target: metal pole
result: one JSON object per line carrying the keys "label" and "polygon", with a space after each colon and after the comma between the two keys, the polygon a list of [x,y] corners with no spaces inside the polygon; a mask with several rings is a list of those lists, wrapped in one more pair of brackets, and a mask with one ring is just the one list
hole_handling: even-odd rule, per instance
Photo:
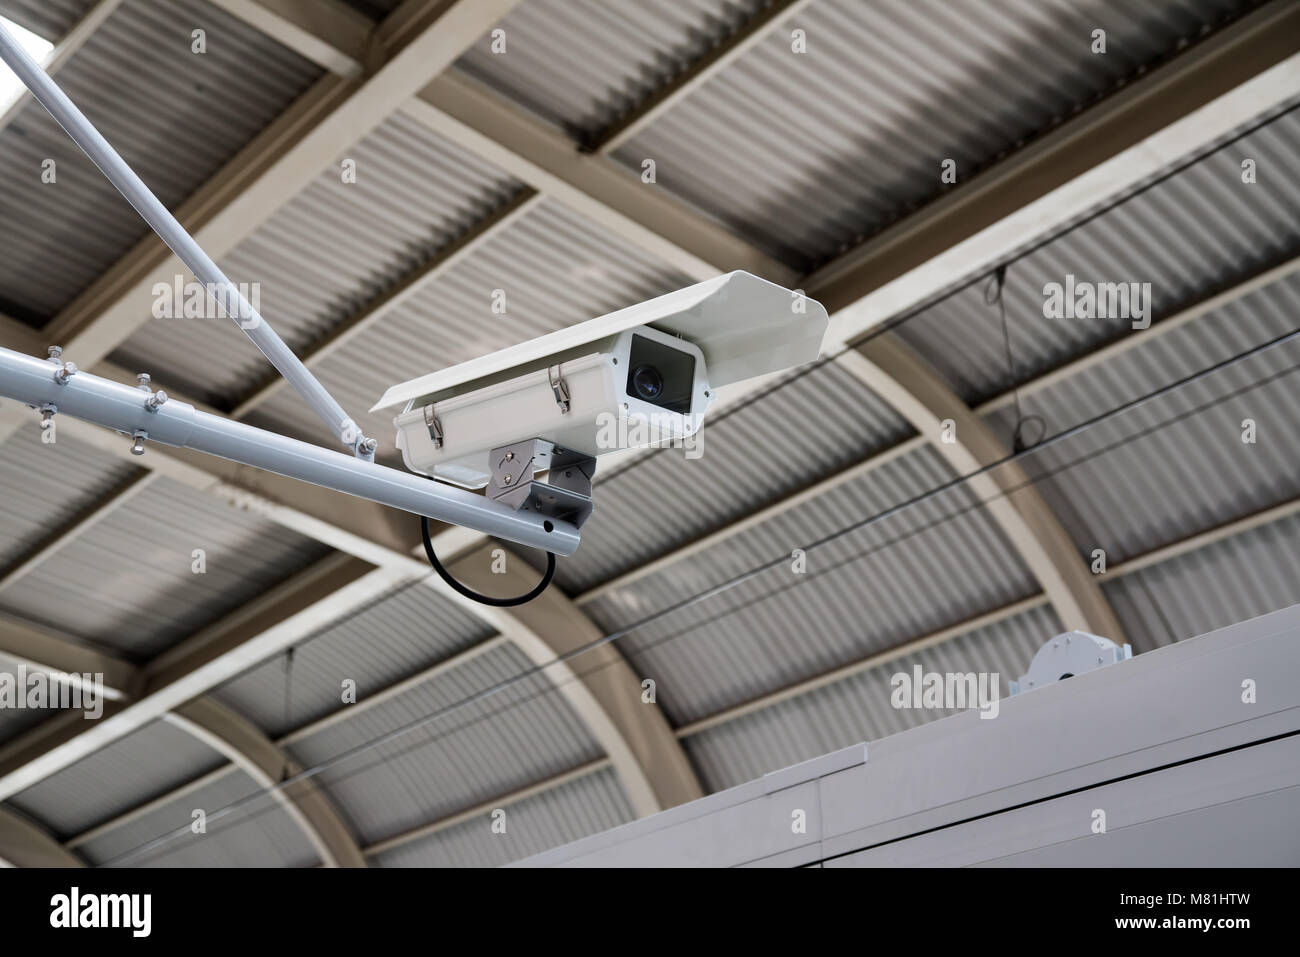
{"label": "metal pole", "polygon": [[204,286],[215,304],[240,326],[259,349],[343,443],[362,458],[373,459],[376,443],[363,435],[345,411],[212,260],[35,60],[24,50],[12,35],[0,24],[0,57],[102,172]]}
{"label": "metal pole", "polygon": [[516,511],[474,493],[204,412],[143,386],[132,387],[74,369],[59,359],[39,359],[0,347],[0,395],[51,413],[64,413],[132,436],[142,452],[145,440],[203,452],[407,511],[562,555],[572,555],[579,543],[579,531],[571,523],[551,520],[532,512]]}

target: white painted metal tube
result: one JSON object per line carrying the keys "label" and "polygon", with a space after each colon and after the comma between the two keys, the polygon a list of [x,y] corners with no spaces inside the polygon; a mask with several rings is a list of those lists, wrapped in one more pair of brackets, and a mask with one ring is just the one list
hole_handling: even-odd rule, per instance
{"label": "white painted metal tube", "polygon": [[151,411],[147,402],[154,393],[77,370],[60,383],[58,374],[65,364],[57,359],[39,359],[0,347],[0,395],[39,408],[51,406],[58,412],[130,435],[144,433],[148,441],[199,451],[435,519],[562,555],[572,554],[579,545],[579,532],[571,523],[547,520],[538,514],[515,511],[474,493],[197,410],[187,403],[169,399]]}
{"label": "white painted metal tube", "polygon": [[245,333],[344,444],[362,454],[374,452],[346,412],[235,286],[59,87],[3,26],[0,24],[0,56],[52,116],[205,287],[216,302]]}

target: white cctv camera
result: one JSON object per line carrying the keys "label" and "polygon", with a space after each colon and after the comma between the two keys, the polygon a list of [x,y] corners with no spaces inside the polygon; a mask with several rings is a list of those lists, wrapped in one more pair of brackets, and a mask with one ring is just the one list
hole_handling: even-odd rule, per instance
{"label": "white cctv camera", "polygon": [[[818,357],[829,319],[822,304],[742,271],[735,271],[536,339],[390,388],[370,411],[403,406],[394,420],[398,445],[408,469],[467,488],[488,488],[488,494],[511,505],[581,522],[590,514],[590,482],[596,456],[619,449],[686,439],[697,432],[718,387],[806,363]],[[532,482],[534,472],[550,470],[551,485]]]}

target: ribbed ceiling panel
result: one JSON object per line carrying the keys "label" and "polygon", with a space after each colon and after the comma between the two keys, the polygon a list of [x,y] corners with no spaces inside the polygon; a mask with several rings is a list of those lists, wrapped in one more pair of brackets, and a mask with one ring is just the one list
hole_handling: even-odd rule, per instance
{"label": "ribbed ceiling panel", "polygon": [[[1294,310],[1283,304],[1300,292],[1300,281],[1292,281],[1284,288],[1267,289],[1219,315],[1204,318],[1041,392],[1025,403],[1026,412],[1046,416],[1051,433],[1063,435],[1020,460],[1085,556],[1095,548],[1104,548],[1113,564],[1300,495],[1300,338],[1290,340],[1094,424],[1075,436],[1067,430],[1138,398],[1279,335],[1300,330]],[[1003,435],[1010,431],[1010,417],[1003,413],[996,426]],[[1248,439],[1247,419],[1254,423],[1254,442]]]}
{"label": "ribbed ceiling panel", "polygon": [[[897,333],[940,370],[963,398],[975,404],[1118,337],[1141,336],[1129,318],[1045,318],[1045,285],[1065,283],[1067,275],[1086,283],[1150,283],[1151,319],[1156,322],[1264,267],[1300,252],[1300,192],[1293,186],[1300,178],[1300,105],[1010,264],[1004,298],[1016,375],[1010,373],[998,310],[984,302],[985,280],[933,304],[897,326]],[[1241,182],[1244,159],[1255,159],[1258,178],[1254,185]]]}
{"label": "ribbed ceiling panel", "polygon": [[[104,22],[56,76],[59,84],[167,207],[174,208],[214,174],[235,152],[284,110],[321,74],[319,69],[240,20],[201,0],[128,0]],[[0,234],[0,308],[37,326],[54,315],[150,231],[137,214],[38,103],[31,101],[0,136],[0,214],[7,226]],[[191,31],[206,30],[207,53],[191,53]],[[57,181],[42,183],[42,162],[54,159]]]}
{"label": "ribbed ceiling panel", "polygon": [[[603,595],[583,608],[609,632],[770,561],[779,564],[722,593],[644,626],[617,643],[640,676],[656,679],[660,703],[675,724],[683,724],[1011,602],[1035,591],[1036,584],[987,514],[963,485],[877,521],[872,517],[943,484],[953,475],[936,452],[922,447],[710,548]],[[794,573],[792,551],[856,525],[861,527],[806,552],[806,573]]]}
{"label": "ribbed ceiling panel", "polygon": [[141,727],[82,760],[50,776],[12,797],[10,802],[60,836],[67,839],[225,763],[222,757],[196,738],[160,719]]}
{"label": "ribbed ceiling panel", "polygon": [[[541,674],[526,678],[489,697],[461,706],[469,697],[525,673],[532,667],[522,653],[509,645],[495,648],[392,699],[291,744],[292,754],[306,766],[333,760],[355,748],[365,747],[315,776],[346,814],[365,843],[375,842],[601,757],[600,749],[560,692]],[[428,717],[429,722],[373,748],[367,745],[381,736]]]}
{"label": "ribbed ceiling panel", "polygon": [[494,52],[491,31],[477,42],[456,64],[457,68],[490,85],[552,123],[564,127],[579,138],[606,127],[724,39],[763,5],[761,0],[530,0],[514,9],[498,27],[505,31],[505,52]]}
{"label": "ribbed ceiling panel", "polygon": [[221,686],[214,695],[257,723],[267,733],[275,738],[343,707],[343,681],[355,682],[356,702],[363,702],[387,687],[488,638],[493,631],[480,620],[435,593],[434,589],[417,582],[403,587],[357,614],[352,613],[293,647],[291,660],[281,654]]}
{"label": "ribbed ceiling panel", "polygon": [[[1096,0],[1021,0],[992,4],[920,0],[818,0],[794,16],[781,18],[764,40],[665,113],[617,152],[617,159],[640,170],[643,158],[655,158],[659,185],[716,215],[745,235],[755,237],[792,264],[814,267],[941,193],[940,163],[954,159],[960,183],[1025,141],[1059,123],[1250,4],[1231,0],[1174,0],[1156,5]],[[1093,29],[1107,30],[1107,54],[1091,53]],[[807,53],[793,53],[792,30],[804,30]],[[583,38],[571,38],[567,48],[580,49]]]}
{"label": "ribbed ceiling panel", "polygon": [[[148,658],[254,598],[328,553],[328,547],[167,479],[158,479],[24,576],[0,590],[0,610],[115,649],[129,657]],[[193,572],[194,549],[203,549],[206,572]]]}
{"label": "ribbed ceiling panel", "polygon": [[[261,315],[300,353],[327,336],[339,323],[365,312],[370,303],[509,199],[521,186],[402,114],[396,114],[322,171],[309,185],[219,263],[233,281],[257,290]],[[150,371],[163,384],[174,383],[185,392],[229,408],[275,372],[252,343],[228,318],[150,320],[114,356],[127,367]],[[355,162],[355,181],[343,181],[341,159]]]}
{"label": "ribbed ceiling panel", "polygon": [[1143,651],[1202,634],[1300,602],[1300,515],[1293,516],[1237,535],[1107,583],[1104,587],[1137,651]]}
{"label": "ribbed ceiling panel", "polygon": [[1039,646],[1062,629],[1053,611],[1044,606],[757,711],[686,737],[686,748],[710,791],[732,787],[771,772],[863,741],[874,741],[956,712],[937,709],[895,708],[891,702],[891,678],[898,673],[910,674],[918,664],[924,672],[951,673],[998,673],[999,698],[1009,695],[1008,681],[1023,675]]}
{"label": "ribbed ceiling panel", "polygon": [[11,567],[99,503],[137,471],[133,466],[97,452],[66,437],[59,438],[56,424],[56,442],[42,443],[38,416],[34,413],[0,448],[0,569]]}
{"label": "ribbed ceiling panel", "polygon": [[502,808],[505,812],[505,833],[492,833],[492,815],[486,814],[377,855],[372,863],[386,867],[474,867],[503,865],[631,821],[635,816],[612,770],[606,769],[579,778]]}
{"label": "ribbed ceiling panel", "polygon": [[[145,814],[95,837],[77,849],[94,864],[102,866],[165,867],[309,867],[318,864],[318,856],[305,834],[284,809],[245,773],[233,770],[196,789],[187,790]],[[213,816],[204,835],[192,834],[195,809]],[[227,816],[219,817],[214,813],[238,804]]]}

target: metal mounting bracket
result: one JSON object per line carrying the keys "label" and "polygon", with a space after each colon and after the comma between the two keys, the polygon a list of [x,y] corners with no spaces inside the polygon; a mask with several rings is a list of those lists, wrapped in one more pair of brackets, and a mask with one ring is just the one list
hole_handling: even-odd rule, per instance
{"label": "metal mounting bracket", "polygon": [[[580,528],[591,515],[593,508],[591,493],[596,460],[590,455],[558,447],[546,440],[530,439],[495,449],[490,454],[492,476],[486,491],[488,497],[517,510],[534,512],[550,518],[567,521]],[[548,482],[533,480],[535,472],[549,470]]]}

